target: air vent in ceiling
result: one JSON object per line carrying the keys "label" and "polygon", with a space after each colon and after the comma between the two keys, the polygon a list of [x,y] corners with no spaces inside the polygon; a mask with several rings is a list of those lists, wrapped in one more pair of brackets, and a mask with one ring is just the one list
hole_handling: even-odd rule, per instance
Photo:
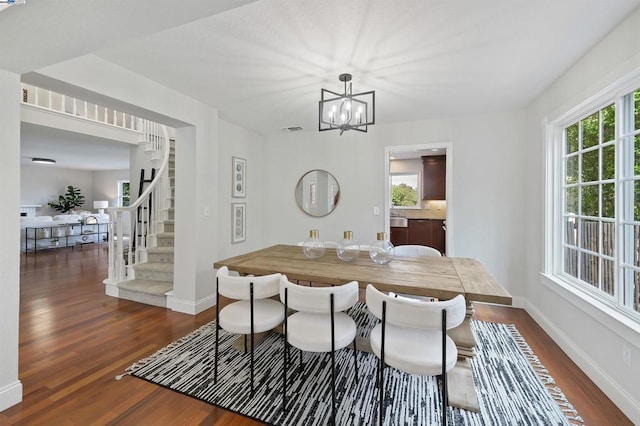
{"label": "air vent in ceiling", "polygon": [[286,127],[282,128],[282,131],[287,132],[291,132],[302,131],[303,129],[302,127],[298,126],[293,126],[289,127]]}

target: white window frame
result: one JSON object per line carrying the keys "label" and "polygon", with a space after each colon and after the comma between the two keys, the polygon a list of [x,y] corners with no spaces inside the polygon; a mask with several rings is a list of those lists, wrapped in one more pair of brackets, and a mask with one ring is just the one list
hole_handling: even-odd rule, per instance
{"label": "white window frame", "polygon": [[[622,156],[618,154],[623,138],[640,135],[640,131],[625,134],[622,120],[624,96],[640,89],[640,68],[554,120],[544,122],[545,136],[545,240],[544,273],[552,278],[554,282],[571,287],[586,300],[598,308],[604,306],[640,325],[640,312],[634,312],[632,307],[625,306],[625,296],[632,299],[632,281],[626,280],[628,287],[622,291],[619,287],[613,297],[584,283],[564,272],[563,220],[564,206],[563,188],[565,176],[563,168],[564,129],[614,102],[616,113],[615,143],[616,147],[616,173],[615,178],[616,186],[615,227],[617,235],[614,260],[615,286],[618,286],[623,275],[640,269],[628,263],[631,250],[623,244],[632,244],[629,237],[622,238],[625,225],[638,223],[621,220],[623,210],[633,210],[633,190],[623,183],[635,180],[621,175],[625,164]],[[626,155],[634,156],[632,151]]]}
{"label": "white window frame", "polygon": [[124,183],[129,183],[129,206],[131,203],[131,185],[130,180],[127,179],[117,180],[117,186],[118,184],[117,191],[118,197],[117,199],[118,207],[126,207],[124,206],[123,205],[123,196],[124,196],[122,188]]}

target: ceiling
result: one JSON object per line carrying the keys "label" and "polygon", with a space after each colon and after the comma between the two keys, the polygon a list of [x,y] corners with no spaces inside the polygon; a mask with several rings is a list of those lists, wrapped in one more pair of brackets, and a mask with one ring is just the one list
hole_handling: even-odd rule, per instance
{"label": "ceiling", "polygon": [[456,0],[220,0],[212,3],[198,0],[113,0],[107,1],[67,0],[63,2],[28,0],[25,5],[13,6],[0,13],[0,33],[14,37],[0,37],[0,68],[23,73],[91,52],[218,109],[220,117],[261,134],[276,134],[286,127],[297,126],[316,132],[320,88],[343,91],[337,75],[346,72],[353,74],[353,93],[376,90],[376,124],[383,124],[524,108],[640,4],[640,0],[562,0]]}
{"label": "ceiling", "polygon": [[[52,128],[21,122],[21,164],[42,167],[55,167],[94,171],[101,170],[122,170],[129,169],[130,155],[130,144]],[[53,165],[32,164],[31,158],[53,158],[57,163]]]}

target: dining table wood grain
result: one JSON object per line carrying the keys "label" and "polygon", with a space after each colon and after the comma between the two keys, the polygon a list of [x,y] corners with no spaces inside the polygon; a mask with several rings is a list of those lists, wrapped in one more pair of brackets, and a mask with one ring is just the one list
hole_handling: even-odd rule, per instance
{"label": "dining table wood grain", "polygon": [[508,305],[512,305],[512,298],[505,288],[497,282],[478,260],[470,258],[448,257],[395,257],[390,263],[383,265],[374,263],[370,258],[367,251],[362,251],[357,259],[350,262],[341,261],[336,254],[335,249],[327,249],[322,257],[315,259],[306,258],[300,246],[286,245],[275,245],[269,247],[215,262],[214,268],[225,266],[241,274],[264,275],[274,273],[284,273],[290,280],[337,285],[356,280],[363,289],[369,283],[382,291],[438,298],[446,300],[462,294],[468,302],[484,302]]}

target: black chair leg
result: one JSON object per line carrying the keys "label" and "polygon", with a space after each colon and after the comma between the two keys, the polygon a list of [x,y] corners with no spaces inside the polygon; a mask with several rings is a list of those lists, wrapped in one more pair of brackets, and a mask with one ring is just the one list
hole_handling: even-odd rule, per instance
{"label": "black chair leg", "polygon": [[378,376],[379,390],[379,426],[383,426],[384,412],[384,366],[382,360],[379,359],[379,372]]}
{"label": "black chair leg", "polygon": [[286,335],[284,337],[283,360],[282,383],[282,404],[283,417],[286,413],[286,405],[287,383],[287,376],[286,372],[287,368],[287,363],[288,347]]}
{"label": "black chair leg", "polygon": [[358,372],[357,353],[356,340],[355,337],[353,343],[354,360],[355,374],[355,379],[357,385],[359,383]]}
{"label": "black chair leg", "polygon": [[254,336],[255,335],[251,334],[251,340],[250,338],[251,343],[250,356],[250,375],[251,397],[255,396],[254,395]]}
{"label": "black chair leg", "polygon": [[220,327],[219,322],[219,310],[220,312],[219,305],[220,305],[219,300],[218,284],[218,280],[216,277],[216,316],[215,345],[215,354],[214,359],[215,357],[214,366],[214,383],[217,383],[218,373],[218,351],[219,331]]}
{"label": "black chair leg", "polygon": [[335,353],[333,350],[331,353],[331,361],[332,395],[332,415],[331,424],[334,426],[336,425],[336,405],[335,382]]}
{"label": "black chair leg", "polygon": [[446,372],[442,377],[442,426],[446,426],[447,422],[447,408],[448,404],[447,397],[447,384],[446,386],[447,381]]}

